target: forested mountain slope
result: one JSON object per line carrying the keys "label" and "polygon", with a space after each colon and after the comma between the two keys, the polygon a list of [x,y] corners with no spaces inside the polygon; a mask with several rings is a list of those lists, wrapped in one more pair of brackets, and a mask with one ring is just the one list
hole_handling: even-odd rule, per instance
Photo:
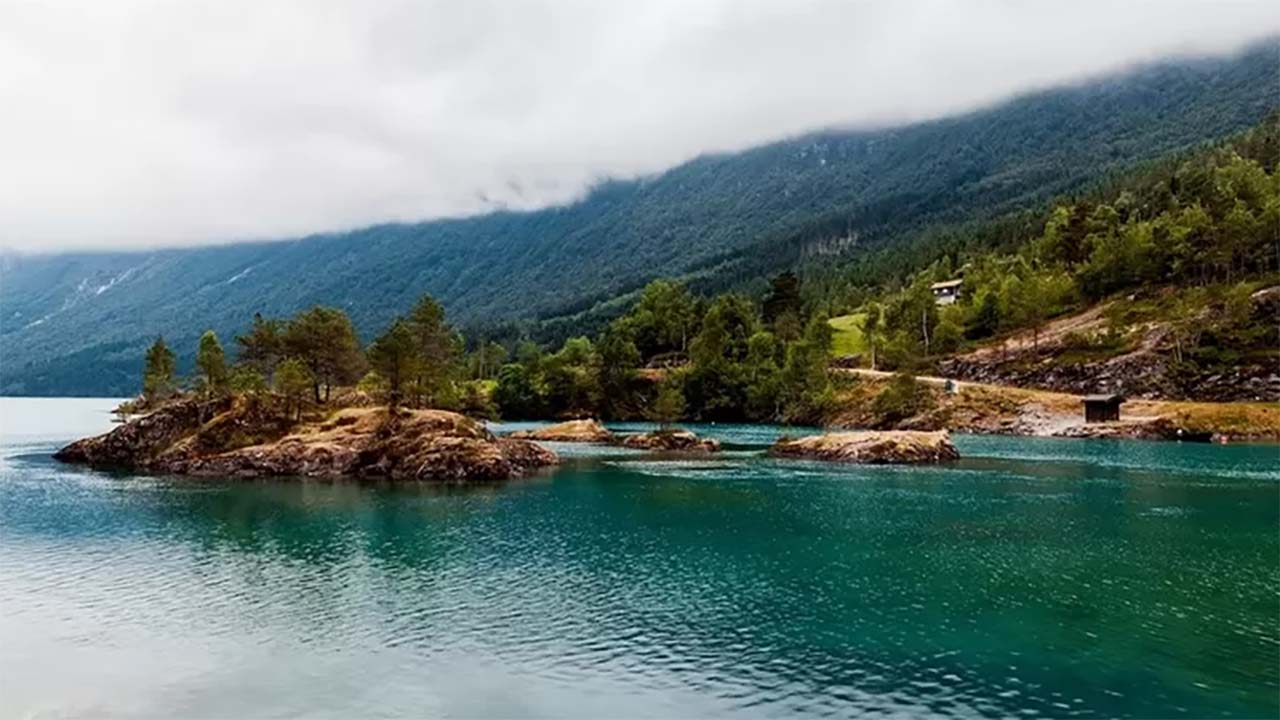
{"label": "forested mountain slope", "polygon": [[286,241],[183,250],[0,258],[0,392],[8,394],[125,394],[135,392],[141,349],[159,333],[190,354],[200,329],[213,328],[226,338],[245,327],[254,312],[280,316],[317,303],[345,307],[366,339],[424,291],[444,301],[451,317],[463,325],[570,313],[637,287],[653,277],[696,273],[712,284],[729,285],[792,263],[802,255],[820,252],[846,257],[929,224],[985,218],[1046,198],[1129,164],[1247,127],[1280,102],[1276,73],[1279,46],[1274,41],[1233,58],[1165,63],[1082,85],[1041,92],[963,116],[887,130],[817,133],[739,153],[701,157],[653,178],[605,183],[576,204],[542,210],[373,228]]}

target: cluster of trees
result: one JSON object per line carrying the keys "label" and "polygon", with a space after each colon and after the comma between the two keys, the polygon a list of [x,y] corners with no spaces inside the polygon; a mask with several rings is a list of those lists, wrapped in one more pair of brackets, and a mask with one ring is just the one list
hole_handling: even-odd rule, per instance
{"label": "cluster of trees", "polygon": [[730,293],[707,299],[695,297],[682,284],[660,279],[647,285],[630,311],[606,325],[593,339],[583,336],[567,339],[558,351],[546,354],[532,341],[520,344],[513,361],[501,367],[493,397],[504,417],[540,417],[590,414],[611,418],[646,417],[665,424],[683,416],[706,420],[818,421],[834,397],[827,371],[832,335],[825,315],[804,313],[797,276],[786,272],[773,280],[770,294],[759,304],[744,296]]}
{"label": "cluster of trees", "polygon": [[399,317],[365,349],[361,345],[351,320],[342,309],[316,306],[284,320],[255,315],[248,332],[235,338],[238,351],[232,364],[216,334],[210,329],[199,339],[193,376],[184,383],[176,376],[176,356],[161,337],[147,351],[143,382],[144,397],[148,402],[161,401],[185,388],[202,396],[272,392],[284,398],[291,413],[299,416],[305,403],[322,404],[330,401],[333,388],[354,386],[389,404],[467,410],[484,416],[493,410],[474,381],[492,375],[505,356],[503,347],[483,342],[473,353],[465,354],[462,336],[447,322],[443,306],[425,294],[406,316]]}
{"label": "cluster of trees", "polygon": [[[911,367],[929,356],[953,352],[964,342],[1029,328],[1037,345],[1039,330],[1049,318],[1112,294],[1172,283],[1184,286],[1230,285],[1274,276],[1280,269],[1280,178],[1275,171],[1280,152],[1280,122],[1274,117],[1229,143],[1127,178],[1104,196],[1057,205],[1039,225],[1005,223],[998,247],[980,246],[957,252],[950,247],[898,286],[877,292],[861,284],[843,289],[849,299],[843,307],[866,312],[863,333],[870,347],[871,362],[890,367]],[[962,276],[965,288],[960,303],[938,308],[929,289],[932,283]],[[1183,308],[1194,316],[1199,309]],[[1179,310],[1168,308],[1170,318]]]}

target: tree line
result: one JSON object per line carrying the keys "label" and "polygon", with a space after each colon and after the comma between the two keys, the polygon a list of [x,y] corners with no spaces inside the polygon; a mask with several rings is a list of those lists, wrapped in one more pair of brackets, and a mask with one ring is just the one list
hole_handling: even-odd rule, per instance
{"label": "tree line", "polygon": [[482,417],[531,418],[593,416],[615,419],[648,418],[664,424],[688,417],[710,420],[818,421],[834,398],[827,372],[832,333],[824,315],[804,313],[798,277],[787,272],[775,278],[762,303],[737,293],[698,298],[679,283],[658,279],[645,288],[632,308],[592,337],[577,335],[552,352],[527,339],[507,345],[479,339],[469,349],[436,300],[425,294],[409,312],[397,318],[365,348],[346,314],[338,308],[314,307],[282,320],[255,315],[248,330],[237,338],[234,362],[211,329],[199,339],[194,374],[184,380],[176,376],[176,356],[161,337],[147,351],[143,379],[144,400],[156,403],[184,390],[202,397],[270,393],[282,399],[293,417],[300,417],[305,406],[321,406],[334,400],[334,388],[352,389],[386,405],[451,409]]}
{"label": "tree line", "polygon": [[827,373],[832,334],[825,315],[804,313],[797,276],[786,272],[775,278],[763,303],[733,292],[700,299],[680,283],[660,279],[647,284],[630,310],[607,324],[595,337],[570,337],[556,352],[545,352],[536,344],[526,340],[515,350],[514,361],[500,367],[493,397],[503,416],[527,418],[591,415],[615,419],[646,418],[665,423],[683,417],[701,420],[819,422],[835,397]]}

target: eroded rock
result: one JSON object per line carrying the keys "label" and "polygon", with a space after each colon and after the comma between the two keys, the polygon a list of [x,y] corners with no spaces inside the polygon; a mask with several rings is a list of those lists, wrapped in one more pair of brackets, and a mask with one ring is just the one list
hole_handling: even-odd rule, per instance
{"label": "eroded rock", "polygon": [[260,477],[264,476],[367,477],[454,483],[502,480],[523,475],[559,461],[553,452],[526,440],[496,438],[482,425],[456,413],[434,410],[400,410],[392,414],[384,408],[347,408],[321,423],[301,425],[286,434],[251,418],[249,411],[237,405],[203,423],[197,408],[167,407],[122,426],[105,435],[78,441],[55,454],[59,460],[95,465],[124,467],[156,472],[204,476]]}
{"label": "eroded rock", "polygon": [[622,445],[629,448],[663,451],[682,452],[715,452],[720,450],[720,444],[718,440],[702,438],[687,430],[675,430],[665,431],[661,431],[628,435],[622,441]]}
{"label": "eroded rock", "polygon": [[929,432],[917,431],[852,431],[780,440],[770,448],[769,455],[776,457],[794,457],[839,462],[866,464],[911,464],[934,463],[957,459],[960,455],[946,431]]}
{"label": "eroded rock", "polygon": [[510,438],[558,442],[608,442],[613,439],[614,435],[597,420],[593,419],[579,419],[555,424],[534,430],[517,431],[511,434]]}

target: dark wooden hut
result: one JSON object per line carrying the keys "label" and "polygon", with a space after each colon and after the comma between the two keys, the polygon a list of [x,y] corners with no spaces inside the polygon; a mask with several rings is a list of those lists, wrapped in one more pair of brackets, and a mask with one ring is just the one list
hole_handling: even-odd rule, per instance
{"label": "dark wooden hut", "polygon": [[1118,394],[1099,394],[1087,396],[1083,399],[1086,423],[1116,421],[1120,419],[1120,405],[1124,402],[1124,398]]}

